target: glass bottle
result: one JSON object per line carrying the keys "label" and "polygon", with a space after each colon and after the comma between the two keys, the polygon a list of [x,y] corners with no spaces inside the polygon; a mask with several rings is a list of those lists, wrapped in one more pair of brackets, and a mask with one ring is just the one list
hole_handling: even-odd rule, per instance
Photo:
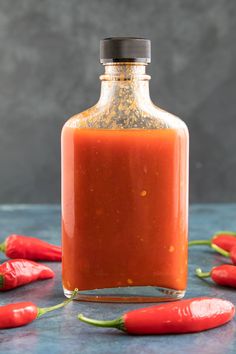
{"label": "glass bottle", "polygon": [[62,209],[63,283],[64,293],[68,298],[75,287],[79,289],[78,299],[92,301],[144,302],[165,301],[182,298],[185,294],[187,277],[188,194],[188,131],[186,125],[179,118],[153,105],[149,95],[149,77],[146,73],[146,67],[150,59],[150,40],[138,38],[107,38],[101,42],[101,61],[105,67],[105,73],[101,77],[101,95],[99,101],[91,108],[70,118],[65,124],[62,131]]}

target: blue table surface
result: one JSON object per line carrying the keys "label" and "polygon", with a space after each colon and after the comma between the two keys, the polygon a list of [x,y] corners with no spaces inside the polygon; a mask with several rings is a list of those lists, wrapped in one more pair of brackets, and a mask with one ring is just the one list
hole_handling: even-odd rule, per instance
{"label": "blue table surface", "polygon": [[[236,324],[235,320],[219,328],[195,334],[145,336],[130,336],[114,329],[104,329],[86,325],[77,320],[77,314],[81,313],[96,318],[113,319],[127,310],[142,307],[142,304],[129,304],[89,303],[75,301],[63,309],[49,313],[43,317],[24,327],[0,331],[0,353],[7,353],[65,353],[104,353],[146,353],[150,354],[157,353],[187,353],[196,354],[201,353],[228,354],[236,352]],[[19,233],[35,236],[56,244],[60,244],[60,208],[56,205],[1,205],[0,210],[0,239],[4,239],[8,234]],[[198,204],[190,207],[190,239],[208,238],[215,232],[219,230],[236,230],[236,204]],[[195,268],[200,265],[204,270],[210,269],[212,265],[220,264],[224,259],[220,256],[215,254],[207,247],[196,247],[189,250],[189,273],[187,298],[202,296],[221,297],[229,300],[236,304],[236,290],[216,286],[209,280],[205,281],[198,279],[194,274]],[[64,300],[61,283],[61,263],[49,263],[57,275],[54,279],[33,283],[5,293],[0,293],[0,305],[18,301],[32,301],[41,307],[51,306]],[[1,253],[0,262],[6,261],[5,256]]]}

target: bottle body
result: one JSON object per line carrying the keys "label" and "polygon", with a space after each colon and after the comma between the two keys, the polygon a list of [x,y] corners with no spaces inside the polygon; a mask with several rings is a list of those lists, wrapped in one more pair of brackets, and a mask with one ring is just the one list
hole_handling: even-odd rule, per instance
{"label": "bottle body", "polygon": [[[187,269],[188,201],[188,132],[184,123],[177,118],[157,108],[149,101],[145,101],[145,78],[137,79],[136,73],[133,82],[121,79],[116,82],[113,75],[105,84],[107,93],[112,92],[109,98],[102,97],[96,106],[69,120],[65,125],[62,132],[62,234],[63,256],[63,287],[67,297],[77,287],[80,291],[78,299],[101,301],[164,301],[183,297],[186,289]],[[127,68],[114,68],[120,78],[120,70],[126,74],[131,70]]]}

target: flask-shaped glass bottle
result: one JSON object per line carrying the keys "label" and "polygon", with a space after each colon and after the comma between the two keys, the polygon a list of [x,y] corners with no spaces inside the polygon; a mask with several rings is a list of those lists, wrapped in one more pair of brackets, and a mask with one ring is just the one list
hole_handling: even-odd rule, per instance
{"label": "flask-shaped glass bottle", "polygon": [[150,40],[138,38],[109,38],[101,41],[101,61],[105,67],[105,73],[101,77],[101,95],[97,104],[91,108],[70,118],[64,125],[62,133],[62,206],[63,286],[65,295],[69,296],[75,287],[79,289],[78,299],[97,301],[151,302],[178,299],[183,297],[186,289],[187,271],[188,199],[188,129],[182,120],[152,104],[149,94],[149,77],[146,73],[146,67],[150,59]]}

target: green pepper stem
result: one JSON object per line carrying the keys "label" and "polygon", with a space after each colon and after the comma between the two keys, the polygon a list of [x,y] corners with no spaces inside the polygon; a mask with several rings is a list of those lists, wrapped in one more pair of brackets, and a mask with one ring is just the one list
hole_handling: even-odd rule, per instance
{"label": "green pepper stem", "polygon": [[194,241],[190,241],[188,244],[188,246],[199,245],[209,245],[210,247],[211,243],[211,240],[192,240]]}
{"label": "green pepper stem", "polygon": [[0,244],[0,251],[4,253],[5,253],[6,249],[6,246],[5,241],[1,243]]}
{"label": "green pepper stem", "polygon": [[212,249],[213,249],[220,254],[226,257],[230,257],[230,253],[226,251],[218,246],[214,244],[211,244]]}
{"label": "green pepper stem", "polygon": [[205,278],[210,277],[211,273],[209,272],[202,272],[201,268],[196,268],[196,270],[195,271],[197,276],[201,278]]}
{"label": "green pepper stem", "polygon": [[37,318],[38,318],[45,314],[45,313],[50,312],[65,306],[71,302],[75,298],[78,293],[78,289],[75,289],[71,295],[71,297],[63,302],[54,306],[50,307],[42,308],[38,308],[38,313]]}
{"label": "green pepper stem", "polygon": [[120,330],[125,331],[124,322],[123,318],[121,317],[117,318],[113,320],[97,320],[85,317],[83,314],[79,314],[78,317],[79,320],[85,323],[95,326],[100,327],[104,327],[115,328]]}

